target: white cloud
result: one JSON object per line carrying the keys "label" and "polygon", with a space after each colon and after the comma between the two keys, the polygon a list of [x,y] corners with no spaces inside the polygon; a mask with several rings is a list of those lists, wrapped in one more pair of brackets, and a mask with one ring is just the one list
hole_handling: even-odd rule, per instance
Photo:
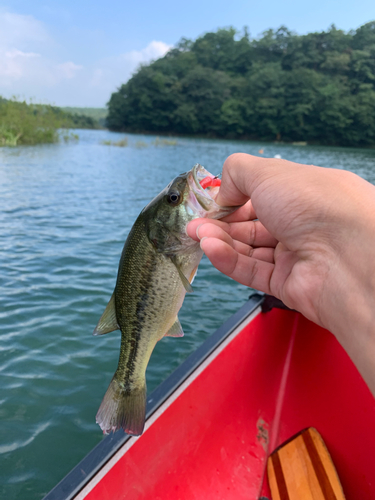
{"label": "white cloud", "polygon": [[24,52],[17,49],[12,49],[12,50],[5,52],[5,57],[12,59],[20,57],[40,57],[40,54],[32,52]]}
{"label": "white cloud", "polygon": [[112,92],[115,92],[119,86],[127,81],[142,63],[147,63],[163,56],[170,50],[171,46],[161,41],[152,41],[144,48],[140,50],[134,50],[118,55],[99,60],[87,67],[81,68],[79,72],[76,72],[74,81],[70,82],[75,88],[71,90],[72,100],[68,102],[65,97],[64,104],[70,102],[76,106],[104,106],[108,101]]}
{"label": "white cloud", "polygon": [[16,46],[22,49],[26,49],[29,43],[40,44],[48,42],[50,38],[47,31],[42,23],[34,18],[33,16],[16,14],[0,9],[0,47],[12,47]]}
{"label": "white cloud", "polygon": [[172,47],[161,41],[152,41],[143,49],[138,51],[134,50],[120,55],[111,57],[98,61],[92,71],[92,77],[90,81],[90,86],[102,87],[106,86],[110,92],[115,91],[118,86],[127,81],[142,63],[146,63],[161,57],[165,55]]}
{"label": "white cloud", "polygon": [[11,81],[15,80],[19,80],[23,76],[24,70],[24,60],[30,58],[40,57],[40,54],[35,53],[31,52],[24,52],[17,49],[12,49],[7,51],[0,51],[0,76],[2,80],[2,85],[10,85]]}
{"label": "white cloud", "polygon": [[124,60],[138,64],[159,58],[165,55],[172,47],[161,41],[152,41],[148,46],[143,49],[139,51],[131,51],[121,56]]}
{"label": "white cloud", "polygon": [[[79,66],[71,62],[57,64],[40,53],[47,42],[50,44],[52,40],[43,24],[31,16],[26,16],[0,10],[0,94],[3,89],[15,88],[16,92],[27,93],[28,87],[39,83],[42,89],[45,85],[52,85],[64,78],[72,78]],[[31,49],[38,48],[38,52]]]}
{"label": "white cloud", "polygon": [[57,74],[64,78],[70,79],[74,78],[79,70],[83,69],[83,66],[79,65],[76,64],[70,61],[60,64],[56,65]]}
{"label": "white cloud", "polygon": [[18,95],[24,98],[33,98],[34,101],[49,102],[59,105],[86,106],[104,106],[117,87],[128,80],[141,63],[145,63],[163,56],[172,47],[161,41],[151,41],[147,46],[140,50],[134,50],[121,54],[99,60],[86,66],[74,60],[74,56],[69,60],[62,60],[56,53],[57,47],[46,26],[32,16],[12,13],[0,9],[0,95],[7,97]]}
{"label": "white cloud", "polygon": [[97,89],[108,100],[112,92],[116,91],[119,86],[127,81],[142,63],[147,63],[163,56],[171,49],[171,46],[161,41],[151,41],[145,48],[138,51],[135,50],[98,61],[92,71],[92,77],[90,78],[89,85]]}

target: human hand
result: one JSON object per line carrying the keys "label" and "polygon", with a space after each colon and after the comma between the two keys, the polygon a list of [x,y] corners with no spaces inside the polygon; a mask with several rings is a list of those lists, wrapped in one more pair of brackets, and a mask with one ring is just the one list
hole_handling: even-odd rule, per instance
{"label": "human hand", "polygon": [[244,154],[235,154],[224,162],[222,182],[216,201],[221,205],[237,205],[248,202],[233,214],[220,221],[198,219],[191,222],[187,229],[189,236],[200,241],[202,248],[215,267],[237,281],[280,298],[286,305],[299,311],[313,321],[332,331],[337,337],[357,365],[375,393],[375,367],[368,373],[368,364],[361,358],[371,351],[375,358],[375,331],[373,326],[375,311],[375,250],[374,246],[375,222],[375,187],[354,174],[346,171],[301,165],[283,160],[257,158]]}

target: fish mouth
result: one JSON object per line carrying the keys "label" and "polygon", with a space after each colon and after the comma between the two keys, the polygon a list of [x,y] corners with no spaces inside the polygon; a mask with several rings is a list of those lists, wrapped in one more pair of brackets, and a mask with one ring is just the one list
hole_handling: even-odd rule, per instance
{"label": "fish mouth", "polygon": [[202,181],[207,178],[212,179],[218,178],[212,174],[197,162],[187,174],[187,179],[190,192],[189,200],[188,204],[190,207],[198,217],[218,218],[218,213],[221,212],[221,208],[216,204],[215,199],[218,190],[218,186],[214,189],[202,186]]}
{"label": "fish mouth", "polygon": [[207,210],[214,200],[213,193],[209,190],[202,187],[201,183],[204,179],[208,177],[212,179],[217,177],[212,174],[201,165],[198,163],[193,166],[192,170],[188,174],[188,182],[200,205],[206,210]]}
{"label": "fish mouth", "polygon": [[204,178],[209,177],[213,179],[215,176],[208,171],[201,165],[198,163],[193,166],[191,173],[197,189],[203,193],[206,193],[205,189],[202,187],[200,183]]}
{"label": "fish mouth", "polygon": [[188,184],[190,189],[190,193],[188,205],[198,217],[206,217],[214,219],[218,219],[230,214],[239,208],[239,206],[232,206],[226,207],[220,206],[216,203],[215,199],[219,189],[218,185],[213,188],[209,186],[205,189],[202,185],[202,181],[206,178],[215,179],[218,177],[212,174],[197,162],[187,176]]}

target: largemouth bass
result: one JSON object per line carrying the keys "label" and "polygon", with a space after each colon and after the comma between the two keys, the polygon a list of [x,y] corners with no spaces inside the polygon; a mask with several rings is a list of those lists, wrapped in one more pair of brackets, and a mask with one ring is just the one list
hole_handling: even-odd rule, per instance
{"label": "largemouth bass", "polygon": [[146,400],[146,383],[145,374],[147,365],[156,343],[164,336],[180,337],[184,334],[177,315],[182,305],[186,292],[192,292],[191,284],[193,280],[203,253],[198,243],[187,236],[185,228],[188,222],[196,217],[220,218],[234,211],[238,207],[220,207],[213,199],[218,189],[216,178],[200,165],[196,164],[191,171],[178,176],[157,196],[144,208],[136,220],[125,243],[120,260],[116,285],[112,296],[94,331],[94,335],[100,335],[119,329],[121,330],[121,346],[118,366],[96,416],[96,421],[105,433],[123,428],[126,433],[134,435],[142,434],[145,422]]}

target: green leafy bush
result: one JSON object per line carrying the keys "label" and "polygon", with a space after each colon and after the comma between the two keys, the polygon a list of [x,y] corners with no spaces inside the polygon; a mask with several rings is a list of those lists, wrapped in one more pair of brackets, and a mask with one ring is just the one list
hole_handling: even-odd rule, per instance
{"label": "green leafy bush", "polygon": [[55,106],[39,104],[29,103],[15,99],[7,100],[0,97],[0,146],[34,145],[44,143],[53,143],[59,141],[60,137],[64,142],[75,140],[79,140],[77,134],[66,132],[59,135],[59,129],[82,128],[96,128],[94,119],[89,117],[78,115],[72,115]]}
{"label": "green leafy bush", "polygon": [[0,146],[13,146],[25,144],[52,143],[58,141],[58,136],[57,129],[62,125],[61,121],[52,110],[50,106],[30,104],[13,100],[0,100]]}

